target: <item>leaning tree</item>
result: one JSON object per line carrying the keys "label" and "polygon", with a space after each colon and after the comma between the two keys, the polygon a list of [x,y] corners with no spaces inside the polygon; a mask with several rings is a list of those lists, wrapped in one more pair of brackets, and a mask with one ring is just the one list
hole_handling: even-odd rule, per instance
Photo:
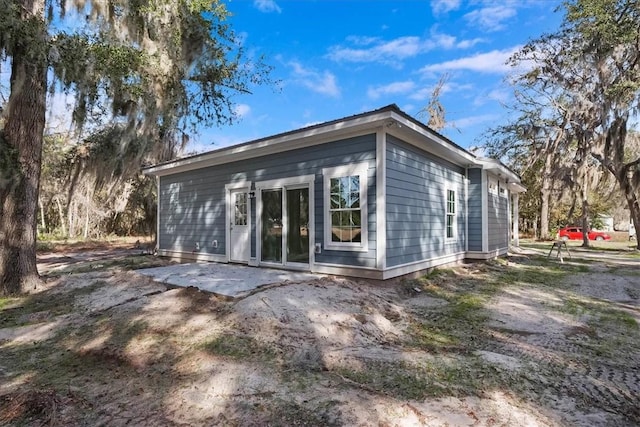
{"label": "leaning tree", "polygon": [[252,84],[267,83],[269,70],[261,58],[249,59],[227,21],[229,13],[220,0],[71,0],[0,0],[0,64],[10,64],[9,97],[2,114],[3,127],[0,133],[0,294],[17,293],[33,287],[40,281],[36,266],[36,219],[47,96],[63,93],[74,97],[73,120],[81,127],[96,129],[104,123],[116,123],[126,129],[119,142],[122,152],[131,150],[130,143],[143,144],[134,148],[137,156],[164,151],[199,124],[214,125],[234,120],[232,94],[249,92]]}

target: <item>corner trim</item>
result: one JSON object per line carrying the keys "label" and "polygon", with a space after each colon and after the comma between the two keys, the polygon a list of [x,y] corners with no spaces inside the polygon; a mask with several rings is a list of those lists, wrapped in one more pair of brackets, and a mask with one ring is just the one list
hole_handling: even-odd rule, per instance
{"label": "corner trim", "polygon": [[376,265],[378,269],[383,270],[386,268],[386,163],[386,150],[387,146],[386,133],[382,128],[377,130],[376,135]]}
{"label": "corner trim", "polygon": [[487,172],[484,170],[482,170],[481,175],[481,183],[482,217],[482,222],[481,226],[482,234],[482,252],[489,253],[488,230],[488,189]]}

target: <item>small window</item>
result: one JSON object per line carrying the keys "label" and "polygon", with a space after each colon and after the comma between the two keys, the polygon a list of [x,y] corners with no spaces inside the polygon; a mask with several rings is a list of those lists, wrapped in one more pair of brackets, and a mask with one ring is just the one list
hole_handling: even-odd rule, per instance
{"label": "small window", "polygon": [[247,225],[247,193],[235,193],[235,222],[234,220],[235,225]]}
{"label": "small window", "polygon": [[497,195],[498,193],[498,184],[497,180],[491,179],[491,177],[488,181],[488,190],[490,194],[494,194]]}
{"label": "small window", "polygon": [[325,248],[329,249],[363,251],[367,251],[367,211],[366,202],[367,176],[368,164],[360,164],[323,169],[325,202],[325,244]]}
{"label": "small window", "polygon": [[446,239],[455,239],[456,219],[456,194],[454,190],[446,190]]}

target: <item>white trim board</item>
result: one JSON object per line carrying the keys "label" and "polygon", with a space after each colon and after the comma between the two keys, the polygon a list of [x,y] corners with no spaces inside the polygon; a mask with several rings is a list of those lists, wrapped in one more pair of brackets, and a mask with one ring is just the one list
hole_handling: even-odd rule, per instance
{"label": "white trim board", "polygon": [[387,214],[386,209],[386,152],[387,146],[386,133],[383,129],[379,129],[376,133],[376,265],[379,270],[384,270],[386,267],[386,218]]}
{"label": "white trim board", "polygon": [[[262,190],[274,190],[281,189],[283,192],[282,198],[283,208],[283,224],[285,220],[286,190],[300,188],[308,188],[309,196],[309,222],[308,226],[309,240],[309,266],[308,271],[312,271],[313,265],[315,261],[315,196],[315,174],[303,175],[255,182],[256,224],[256,256],[254,261],[256,266],[260,266],[301,270],[301,266],[306,264],[297,265],[290,263],[285,264],[285,258],[283,255],[281,263],[265,262],[261,261],[262,253],[262,213],[263,209],[262,196]],[[284,248],[285,242],[282,242]]]}
{"label": "white trim board", "polygon": [[172,259],[185,260],[202,261],[213,262],[228,263],[226,255],[220,255],[204,253],[183,251],[173,250],[163,250],[158,250],[158,256],[168,257]]}
{"label": "white trim board", "polygon": [[[324,203],[323,212],[323,222],[324,228],[323,241],[323,249],[326,250],[365,252],[369,252],[368,241],[368,196],[369,189],[368,181],[369,161],[364,162],[344,165],[322,169],[323,181],[323,199]],[[331,187],[331,178],[339,178],[354,175],[359,175],[359,186],[361,229],[361,242],[332,242],[332,233],[330,209]]]}
{"label": "white trim board", "polygon": [[414,262],[391,267],[384,271],[382,279],[385,280],[427,269],[439,266],[461,262],[465,259],[465,252],[457,252],[459,253],[450,254],[425,260],[422,260]]}

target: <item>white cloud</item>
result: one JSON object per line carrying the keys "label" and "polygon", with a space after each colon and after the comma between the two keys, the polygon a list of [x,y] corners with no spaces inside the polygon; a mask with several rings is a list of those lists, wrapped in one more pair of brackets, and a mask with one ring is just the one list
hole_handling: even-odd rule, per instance
{"label": "white cloud", "polygon": [[490,122],[494,122],[500,118],[500,116],[496,114],[485,114],[483,115],[471,116],[464,118],[453,121],[453,125],[457,128],[462,129],[482,124]]}
{"label": "white cloud", "polygon": [[346,42],[352,46],[339,45],[330,47],[327,58],[337,62],[377,62],[400,67],[402,61],[433,50],[437,48],[446,49],[463,49],[471,47],[483,41],[481,38],[466,40],[458,40],[455,36],[439,33],[432,31],[429,38],[422,38],[415,36],[405,36],[390,40],[383,40],[379,38],[352,36],[346,38]]}
{"label": "white cloud", "polygon": [[404,81],[402,82],[396,82],[386,85],[368,89],[367,94],[370,99],[377,99],[384,95],[394,95],[405,94],[415,89],[415,83],[411,81]]}
{"label": "white cloud", "polygon": [[[446,82],[442,87],[440,91],[441,96],[447,93],[455,92],[468,91],[473,89],[472,85],[467,84],[465,85],[458,84],[451,82]],[[431,86],[425,87],[412,93],[408,98],[418,101],[425,101],[431,98],[435,87],[435,85]]]}
{"label": "white cloud", "polygon": [[463,40],[459,42],[455,45],[456,48],[461,49],[467,49],[472,47],[479,43],[481,43],[485,41],[485,39],[479,38],[475,38],[473,39]]}
{"label": "white cloud", "polygon": [[431,5],[433,13],[436,15],[443,13],[446,13],[453,10],[457,10],[460,6],[462,0],[431,0]]}
{"label": "white cloud", "polygon": [[237,106],[236,104],[234,111],[237,117],[240,118],[246,117],[251,112],[251,108],[249,105],[245,104],[238,104]]}
{"label": "white cloud", "polygon": [[320,72],[315,70],[304,68],[299,62],[293,61],[288,64],[293,68],[292,75],[294,81],[315,92],[332,97],[340,97],[340,90],[337,84],[335,75],[327,70]]}
{"label": "white cloud", "polygon": [[517,46],[512,48],[503,50],[495,50],[488,52],[431,65],[423,67],[419,72],[426,73],[441,72],[455,70],[466,70],[485,73],[492,73],[501,74],[506,73],[511,70],[511,66],[507,64],[507,60],[522,46]]}
{"label": "white cloud", "polygon": [[464,17],[471,25],[475,25],[486,31],[498,31],[504,29],[505,27],[504,21],[516,15],[516,9],[505,5],[497,6],[487,7],[475,10],[464,15]]}
{"label": "white cloud", "polygon": [[489,92],[484,98],[489,100],[498,102],[501,104],[506,104],[507,102],[511,97],[511,92],[506,89],[502,88],[498,89],[495,89]]}
{"label": "white cloud", "polygon": [[264,13],[269,13],[274,12],[281,13],[282,11],[278,4],[273,0],[254,0],[254,6],[260,11]]}
{"label": "white cloud", "polygon": [[389,63],[415,56],[424,49],[423,43],[419,37],[408,36],[410,37],[402,37],[389,41],[384,41],[377,39],[359,38],[355,39],[352,37],[347,40],[356,40],[355,47],[333,46],[329,50],[328,58],[338,62],[378,62]]}

